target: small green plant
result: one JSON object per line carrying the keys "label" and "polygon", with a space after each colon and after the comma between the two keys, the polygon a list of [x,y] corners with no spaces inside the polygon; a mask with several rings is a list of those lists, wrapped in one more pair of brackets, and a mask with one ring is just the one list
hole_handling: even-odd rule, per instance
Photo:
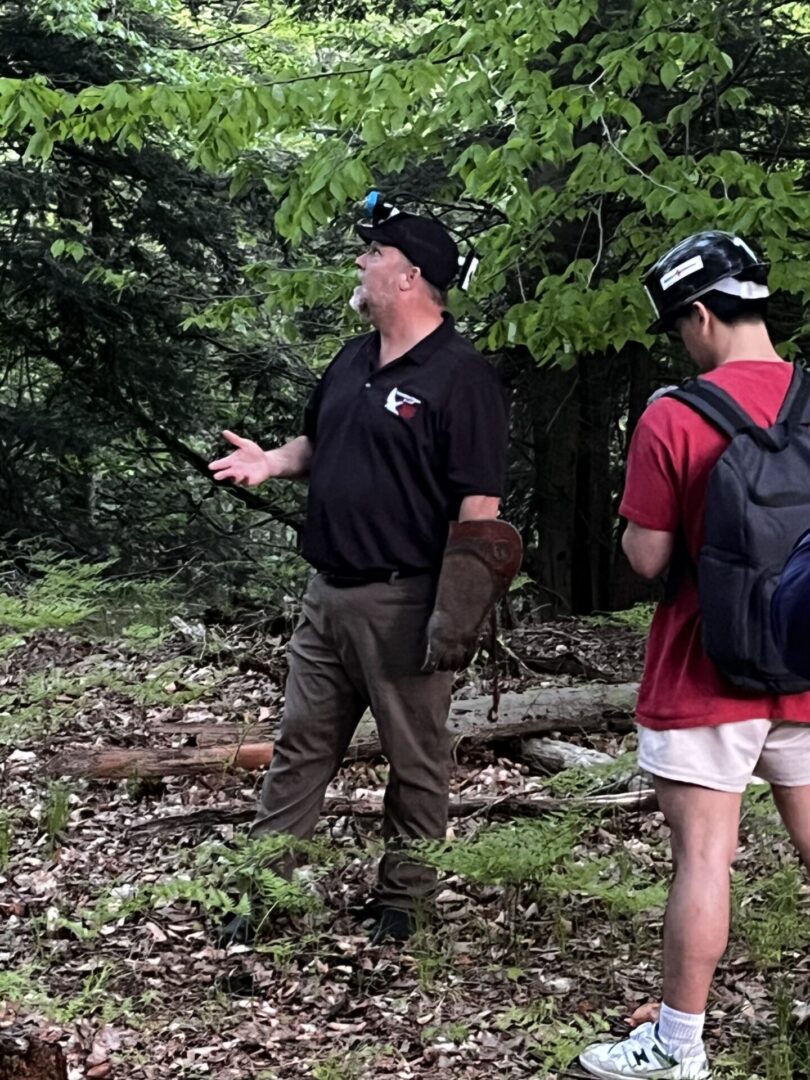
{"label": "small green plant", "polygon": [[89,1015],[95,1012],[100,1008],[109,1007],[110,1003],[109,984],[112,973],[111,965],[105,964],[92,971],[85,977],[79,990],[74,996],[59,1004],[55,1013],[63,1023],[69,1023],[75,1019]]}
{"label": "small green plant", "polygon": [[40,1007],[46,1003],[48,999],[37,978],[35,970],[31,964],[15,969],[0,970],[0,1005],[6,1002],[30,1004],[35,1007]]}
{"label": "small green plant", "polygon": [[128,998],[118,999],[111,988],[113,969],[106,963],[88,974],[75,994],[70,997],[54,994],[48,987],[32,965],[14,970],[0,971],[0,1006],[5,1002],[21,1004],[38,1011],[60,1024],[68,1024],[81,1017],[97,1014],[103,1023],[110,1023],[120,1017],[125,1017],[129,1023],[133,1023],[136,1016],[132,1000]]}
{"label": "small green plant", "polygon": [[53,669],[35,673],[24,679],[17,690],[0,694],[0,744],[7,744],[53,732],[73,711],[90,703],[94,691],[106,691],[142,705],[185,704],[196,700],[208,693],[231,672],[222,668],[215,677],[187,685],[183,683],[184,660],[175,659],[154,667],[146,679],[136,672],[126,674],[100,666],[80,672]]}
{"label": "small green plant", "polygon": [[[594,828],[599,818],[588,818],[583,811],[572,810],[536,820],[482,828],[475,837],[460,844],[434,843],[419,845],[421,858],[438,868],[482,883],[505,886],[503,905],[511,935],[510,952],[518,945],[517,928],[521,925],[518,915],[520,900],[532,900],[554,920],[554,933],[560,948],[564,948],[570,931],[570,920],[595,902],[602,906],[611,919],[626,918],[636,922],[649,911],[663,909],[667,896],[667,884],[622,845],[604,856],[582,856],[582,846],[589,830]],[[441,966],[441,949],[421,961],[421,968]]]}
{"label": "small green plant", "polygon": [[14,834],[14,823],[20,812],[17,808],[0,808],[0,871],[5,871],[9,866]]}
{"label": "small green plant", "polygon": [[641,634],[646,635],[649,631],[656,605],[649,602],[640,602],[628,609],[606,613],[599,613],[586,617],[585,621],[595,626],[613,626],[617,625],[624,626]]}
{"label": "small green plant", "polygon": [[[585,813],[570,812],[551,814],[539,820],[511,822],[505,825],[485,826],[472,838],[462,842],[423,842],[415,846],[418,857],[439,869],[481,883],[504,887],[503,906],[506,917],[506,950],[514,956],[519,948],[521,922],[518,916],[521,898],[526,894],[540,897],[544,881],[553,869],[561,867],[581,841],[588,824]],[[449,961],[442,959],[442,949],[426,953],[420,964],[420,977],[424,985],[435,978],[435,972]]]}
{"label": "small green plant", "polygon": [[203,844],[189,857],[189,852],[178,853],[179,872],[176,876],[131,890],[124,886],[113,886],[91,906],[78,912],[78,918],[59,920],[59,926],[70,931],[81,940],[95,938],[109,922],[163,908],[176,903],[195,904],[205,916],[215,921],[234,915],[250,917],[259,938],[278,915],[299,915],[320,910],[322,906],[319,897],[297,879],[287,880],[270,868],[279,861],[305,856],[323,862],[334,861],[336,854],[318,843],[281,835],[273,835],[255,840],[241,833],[230,846]]}
{"label": "small green plant", "polygon": [[810,1029],[805,1025],[798,1025],[793,1015],[791,988],[784,982],[776,984],[774,996],[775,1016],[775,1025],[768,1039],[761,1049],[762,1075],[769,1080],[797,1080],[797,1078],[810,1076]]}
{"label": "small green plant", "polygon": [[25,740],[42,737],[54,733],[70,715],[70,706],[63,705],[45,710],[40,706],[36,706],[9,710],[0,705],[0,746],[16,746]]}
{"label": "small green plant", "polygon": [[466,1024],[460,1022],[456,1022],[448,1025],[444,1033],[447,1039],[457,1044],[463,1043],[470,1037],[471,1031],[470,1027]]}
{"label": "small green plant", "polygon": [[317,1063],[313,1066],[311,1075],[316,1080],[358,1080],[367,1075],[367,1067],[374,1054],[373,1047],[361,1047],[347,1052],[332,1054],[322,1061]]}
{"label": "small green plant", "polygon": [[159,627],[145,623],[133,623],[121,630],[121,638],[124,643],[142,653],[159,648],[172,633],[169,627]]}
{"label": "small green plant", "polygon": [[663,909],[667,901],[668,882],[652,879],[641,865],[620,848],[613,854],[601,857],[590,857],[580,862],[569,860],[546,877],[541,885],[544,896],[592,898],[602,903],[612,917],[636,916],[654,909]]}
{"label": "small green plant", "polygon": [[545,781],[546,785],[553,794],[571,796],[592,794],[596,792],[603,792],[622,787],[638,772],[637,752],[628,752],[622,754],[612,762],[593,766],[576,766],[565,769]]}
{"label": "small green plant", "polygon": [[218,878],[221,889],[235,891],[250,898],[252,919],[257,923],[277,913],[299,914],[319,908],[321,903],[314,894],[297,880],[287,881],[269,868],[283,862],[290,864],[305,858],[322,863],[335,862],[336,853],[324,845],[283,835],[271,835],[254,839],[241,833],[230,846],[210,845],[201,847],[196,859],[198,868],[210,867]]}
{"label": "small green plant", "polygon": [[454,970],[456,962],[456,955],[454,947],[455,938],[448,930],[431,926],[417,917],[417,929],[413,937],[410,950],[414,958],[420,985],[424,991],[432,991],[443,977]]}
{"label": "small green plant", "polygon": [[785,953],[805,950],[810,941],[810,904],[803,890],[804,874],[797,864],[791,863],[780,867],[767,877],[747,883],[736,875],[732,889],[732,908],[736,929],[746,942],[756,966],[764,970],[781,964]]}
{"label": "small green plant", "polygon": [[186,704],[197,700],[213,689],[229,673],[226,669],[219,672],[216,679],[198,682],[188,686],[183,684],[182,678],[183,660],[171,660],[156,667],[150,672],[149,677],[128,688],[128,695],[140,705],[153,706],[165,704]]}
{"label": "small green plant", "polygon": [[65,719],[71,716],[85,696],[96,689],[121,690],[127,685],[120,675],[100,668],[83,674],[69,673],[57,668],[33,674],[24,679],[18,689],[0,695],[0,744],[12,744],[50,734],[57,730]]}
{"label": "small green plant", "polygon": [[588,823],[583,813],[569,812],[549,815],[538,821],[524,821],[482,828],[476,836],[461,843],[432,841],[417,845],[416,850],[423,861],[441,870],[486,884],[509,885],[540,884],[552,868],[563,862],[581,840]]}
{"label": "small green plant", "polygon": [[43,816],[44,829],[48,839],[48,846],[52,851],[68,824],[70,815],[70,802],[71,788],[63,783],[58,781],[50,784],[47,793]]}
{"label": "small green plant", "polygon": [[102,577],[111,563],[88,563],[47,552],[39,552],[31,557],[27,574],[23,575],[14,563],[0,564],[3,585],[0,595],[0,626],[15,632],[19,638],[40,629],[62,629],[76,625],[99,607],[108,588]]}
{"label": "small green plant", "polygon": [[26,571],[21,571],[15,561],[0,562],[0,655],[24,643],[28,635],[43,629],[68,629],[83,623],[88,631],[101,631],[103,636],[114,634],[127,626],[130,638],[137,644],[155,647],[171,631],[166,625],[169,613],[177,607],[176,588],[171,581],[144,581],[107,577],[111,562],[90,563],[51,552],[40,551],[29,555]]}
{"label": "small green plant", "polygon": [[98,628],[107,636],[119,634],[127,643],[140,647],[155,648],[173,632],[168,620],[181,603],[175,584],[170,580],[114,579],[111,583],[111,600],[99,614],[103,615],[104,624]]}
{"label": "small green plant", "polygon": [[349,1067],[343,1054],[337,1054],[313,1066],[312,1073],[314,1080],[349,1080],[358,1074],[348,1071]]}
{"label": "small green plant", "polygon": [[755,834],[763,853],[767,853],[772,850],[770,843],[760,843],[767,837],[786,834],[771,794],[770,786],[765,784],[748,785],[744,794],[741,810],[741,831],[745,831],[750,827]]}
{"label": "small green plant", "polygon": [[587,1045],[595,1041],[610,1028],[608,1022],[598,1014],[592,1013],[588,1019],[575,1014],[570,1020],[557,1017],[557,1004],[553,998],[542,998],[525,1007],[513,1007],[498,1018],[497,1025],[501,1030],[520,1029],[527,1033],[527,1047],[530,1053],[541,1062],[540,1070],[535,1074],[539,1079],[563,1073]]}

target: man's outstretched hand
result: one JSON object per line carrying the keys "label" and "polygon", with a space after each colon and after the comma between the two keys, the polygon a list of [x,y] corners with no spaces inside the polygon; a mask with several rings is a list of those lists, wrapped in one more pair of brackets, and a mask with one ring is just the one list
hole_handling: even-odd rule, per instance
{"label": "man's outstretched hand", "polygon": [[217,481],[231,480],[236,483],[254,486],[261,484],[274,473],[267,453],[256,443],[251,440],[241,437],[225,429],[222,436],[236,448],[230,455],[211,462],[208,467],[213,473],[213,478]]}

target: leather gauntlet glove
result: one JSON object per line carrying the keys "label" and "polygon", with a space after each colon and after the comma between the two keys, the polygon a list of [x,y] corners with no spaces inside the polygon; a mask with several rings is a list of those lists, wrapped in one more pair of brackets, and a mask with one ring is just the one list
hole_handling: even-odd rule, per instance
{"label": "leather gauntlet glove", "polygon": [[512,526],[499,520],[473,520],[451,523],[438,583],[435,605],[427,626],[427,651],[422,670],[426,672],[460,670],[468,665],[474,654],[480,628],[493,606],[507,591],[520,566],[522,555],[522,543],[519,532]]}

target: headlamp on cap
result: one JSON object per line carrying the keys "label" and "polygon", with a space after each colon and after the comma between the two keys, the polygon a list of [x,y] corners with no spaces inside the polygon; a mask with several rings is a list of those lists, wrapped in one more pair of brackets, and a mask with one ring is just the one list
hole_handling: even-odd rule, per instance
{"label": "headlamp on cap", "polygon": [[400,213],[399,209],[392,203],[385,201],[380,191],[372,190],[366,197],[362,204],[363,215],[375,226],[380,225],[391,217]]}
{"label": "headlamp on cap", "polygon": [[449,233],[453,231],[431,211],[424,200],[415,200],[425,207],[429,216],[424,217],[401,210],[392,201],[387,201],[379,191],[373,189],[362,203],[362,210],[365,221],[358,224],[357,231],[363,239],[397,247],[419,268],[426,279],[443,291],[457,279],[459,289],[467,292],[480,261],[472,245],[467,240],[467,253],[462,256]]}

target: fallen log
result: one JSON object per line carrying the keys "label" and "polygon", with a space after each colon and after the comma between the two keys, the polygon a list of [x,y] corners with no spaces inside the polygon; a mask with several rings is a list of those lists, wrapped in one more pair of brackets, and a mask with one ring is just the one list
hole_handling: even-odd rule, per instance
{"label": "fallen log", "polygon": [[223,746],[148,749],[144,748],[69,749],[51,759],[47,769],[51,775],[120,779],[202,774],[234,768],[256,771],[265,768],[272,758],[273,742]]}
{"label": "fallen log", "polygon": [[16,1036],[12,1030],[0,1033],[0,1080],[67,1080],[67,1066],[60,1045],[53,1043],[49,1043],[25,1034]]}
{"label": "fallen log", "polygon": [[[543,688],[535,691],[502,694],[500,701],[499,714],[495,724],[487,720],[492,699],[480,697],[453,701],[447,728],[455,740],[481,744],[550,731],[577,732],[612,731],[630,731],[638,684],[592,684],[584,687]],[[266,767],[272,756],[272,741],[238,745],[147,749],[143,748],[69,749],[53,758],[47,769],[53,775],[79,775],[94,778],[152,777],[199,774],[230,768],[257,770]],[[368,736],[362,737],[353,743],[347,755],[347,760],[363,760],[379,756],[383,753],[377,735]]]}
{"label": "fallen log", "polygon": [[[648,788],[634,792],[584,797],[555,798],[507,795],[503,796],[451,797],[448,806],[449,818],[474,816],[493,817],[541,816],[552,811],[573,809],[579,807],[647,811],[658,809],[654,789]],[[255,807],[236,807],[210,808],[193,812],[160,817],[137,823],[130,827],[129,833],[135,835],[161,835],[226,824],[244,824],[255,817]],[[325,800],[323,814],[336,816],[375,817],[383,813],[383,800],[330,797]]]}
{"label": "fallen log", "polygon": [[520,749],[521,760],[547,773],[555,773],[572,767],[588,767],[612,764],[616,760],[611,755],[564,741],[547,738],[528,737],[521,740]]}
{"label": "fallen log", "polygon": [[206,721],[192,721],[187,723],[179,722],[161,723],[153,729],[156,735],[170,737],[174,740],[183,739],[186,746],[204,748],[229,744],[242,744],[272,741],[279,725]]}
{"label": "fallen log", "polygon": [[[497,719],[494,723],[488,719],[492,701],[489,696],[455,700],[452,704],[448,721],[448,730],[454,739],[476,745],[509,740],[529,735],[555,732],[578,733],[606,732],[625,733],[633,730],[638,683],[608,684],[591,683],[585,686],[567,687],[547,687],[501,694]],[[375,738],[367,741],[358,741],[350,746],[347,757],[360,759],[381,754],[379,740]]]}

